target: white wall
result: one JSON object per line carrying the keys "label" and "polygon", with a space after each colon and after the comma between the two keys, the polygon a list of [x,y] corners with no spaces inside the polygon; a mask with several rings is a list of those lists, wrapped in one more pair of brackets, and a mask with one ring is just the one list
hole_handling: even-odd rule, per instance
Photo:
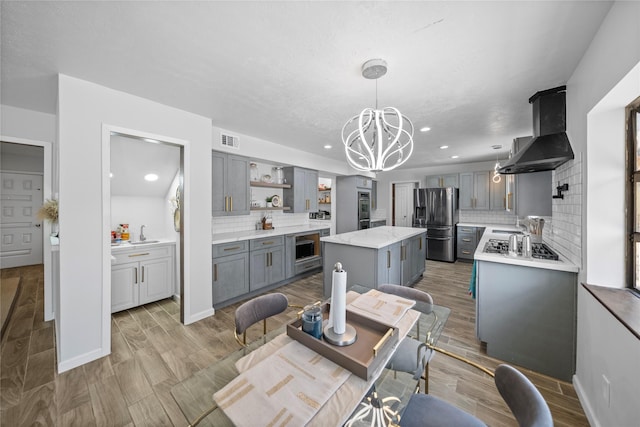
{"label": "white wall", "polygon": [[15,107],[1,104],[0,109],[1,122],[0,120],[0,134],[20,138],[52,142],[56,141],[56,116],[54,115]]}
{"label": "white wall", "polygon": [[121,196],[111,196],[111,230],[116,230],[118,225],[124,223],[129,224],[129,229],[133,236],[129,239],[139,241],[140,229],[143,224],[145,225],[144,235],[149,239],[167,238],[171,239],[175,239],[175,232],[168,233],[166,226],[170,217],[172,224],[173,214],[170,210],[169,202],[163,197]]}
{"label": "white wall", "polygon": [[[567,132],[577,157],[581,155],[583,182],[581,232],[583,268],[578,279],[597,285],[625,287],[623,257],[625,223],[622,219],[624,179],[624,139],[621,133],[624,128],[623,104],[640,95],[640,73],[628,74],[640,61],[640,2],[615,2],[567,85]],[[573,382],[592,426],[637,425],[640,414],[637,403],[637,389],[640,379],[637,368],[639,349],[638,339],[608,312],[580,285],[578,295],[577,342],[576,374]],[[621,98],[616,97],[615,105],[600,103],[616,86],[627,89]],[[611,382],[611,405],[606,405],[603,400],[603,374]]]}
{"label": "white wall", "polygon": [[103,208],[103,182],[108,182],[108,169],[103,170],[103,165],[108,165],[108,159],[103,159],[102,127],[108,125],[188,141],[185,160],[189,172],[185,178],[185,198],[187,205],[185,239],[185,323],[213,314],[211,286],[211,226],[210,217],[211,195],[211,124],[209,119],[95,84],[59,74],[58,85],[58,117],[60,172],[60,305],[58,345],[59,349],[58,368],[61,372],[108,354],[110,350],[110,311],[108,306],[110,283],[109,245],[103,225],[103,212],[109,212],[108,208]]}

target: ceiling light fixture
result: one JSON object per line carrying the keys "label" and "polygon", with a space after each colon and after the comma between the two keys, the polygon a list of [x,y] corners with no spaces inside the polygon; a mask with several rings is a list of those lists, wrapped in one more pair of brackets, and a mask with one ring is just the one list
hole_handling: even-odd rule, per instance
{"label": "ceiling light fixture", "polygon": [[324,145],[324,149],[331,149],[332,147],[332,145],[326,144],[328,145]]}
{"label": "ceiling light fixture", "polygon": [[451,157],[452,159],[456,159],[460,157],[457,155],[452,155]]}
{"label": "ceiling light fixture", "polygon": [[[499,168],[501,167],[499,161],[497,157],[496,162],[496,163],[494,167],[494,171],[493,175],[492,180],[496,184],[501,182],[501,176],[499,172]],[[495,150],[498,150],[502,148],[502,145],[494,145],[491,147]]]}
{"label": "ceiling light fixture", "polygon": [[159,178],[157,174],[150,173],[150,174],[145,175],[144,178],[147,181],[152,182],[158,180],[158,178]]}
{"label": "ceiling light fixture", "polygon": [[345,152],[348,163],[354,168],[360,171],[382,172],[392,170],[406,162],[412,154],[413,148],[413,124],[394,107],[386,107],[378,110],[377,79],[387,73],[386,61],[379,59],[373,59],[363,63],[362,72],[363,77],[376,80],[376,108],[365,108],[360,114],[353,117],[347,121],[342,130],[342,141],[345,147]]}

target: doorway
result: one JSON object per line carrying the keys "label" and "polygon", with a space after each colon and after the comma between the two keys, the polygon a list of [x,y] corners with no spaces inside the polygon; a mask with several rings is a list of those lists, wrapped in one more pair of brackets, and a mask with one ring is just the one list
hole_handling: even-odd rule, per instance
{"label": "doorway", "polygon": [[[138,242],[143,232],[147,239],[159,239],[176,240],[175,263],[173,267],[175,280],[174,297],[179,299],[180,311],[180,321],[184,323],[185,312],[189,309],[185,305],[184,255],[185,241],[185,197],[187,185],[185,178],[185,151],[187,147],[187,141],[103,125],[103,199],[106,207],[103,213],[103,227],[105,231],[105,256],[103,262],[109,265],[103,276],[105,284],[103,294],[110,304],[105,304],[105,324],[110,321],[111,305],[111,231],[117,231],[120,224],[128,224],[129,228],[128,240]],[[156,177],[148,177],[150,173]]]}
{"label": "doorway", "polygon": [[407,183],[392,183],[392,224],[396,226],[408,227],[412,227],[413,223],[413,189],[418,188],[418,183],[414,182]]}
{"label": "doorway", "polygon": [[54,318],[54,289],[52,270],[52,248],[50,240],[43,236],[49,236],[52,226],[48,221],[39,221],[35,217],[44,200],[52,198],[52,143],[5,136],[0,136],[0,169],[2,173],[2,184],[0,184],[2,199],[2,238],[2,255],[0,259],[0,267],[5,268],[35,264],[43,264],[44,278],[44,320],[48,321]]}

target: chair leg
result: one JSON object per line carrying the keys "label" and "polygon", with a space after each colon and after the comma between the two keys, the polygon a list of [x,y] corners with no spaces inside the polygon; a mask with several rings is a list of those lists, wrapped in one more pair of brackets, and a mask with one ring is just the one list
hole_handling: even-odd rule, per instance
{"label": "chair leg", "polygon": [[425,366],[424,379],[425,377],[425,394],[429,394],[429,364],[428,362]]}

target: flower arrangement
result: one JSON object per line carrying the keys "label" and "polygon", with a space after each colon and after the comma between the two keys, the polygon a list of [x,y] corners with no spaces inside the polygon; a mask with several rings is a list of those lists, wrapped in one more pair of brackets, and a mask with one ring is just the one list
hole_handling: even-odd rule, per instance
{"label": "flower arrangement", "polygon": [[37,213],[37,218],[42,220],[46,220],[52,223],[56,223],[58,219],[58,200],[54,199],[47,199],[40,208]]}

